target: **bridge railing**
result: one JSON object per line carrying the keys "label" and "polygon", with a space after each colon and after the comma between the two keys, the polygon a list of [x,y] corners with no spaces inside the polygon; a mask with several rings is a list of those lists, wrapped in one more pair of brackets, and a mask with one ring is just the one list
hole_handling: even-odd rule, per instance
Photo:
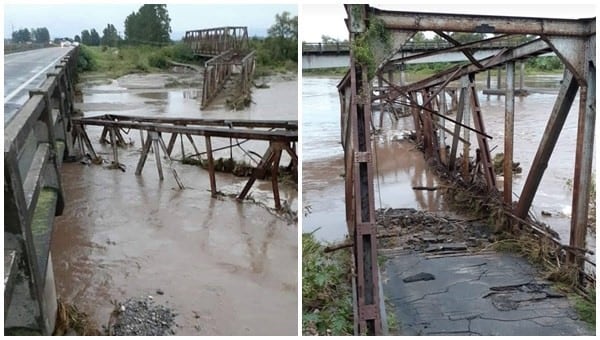
{"label": "bridge railing", "polygon": [[184,40],[188,45],[193,50],[194,54],[208,56],[216,56],[228,50],[244,50],[248,49],[248,40],[247,27],[221,27],[215,28],[187,31],[185,35]]}
{"label": "bridge railing", "polygon": [[51,334],[54,327],[57,306],[50,251],[50,243],[55,215],[60,215],[64,206],[61,179],[59,171],[64,156],[71,153],[71,117],[73,113],[73,82],[75,77],[78,53],[78,48],[74,48],[56,65],[39,88],[30,92],[30,97],[4,128],[4,205],[5,217],[4,221],[5,235],[5,328],[37,325],[43,334]]}

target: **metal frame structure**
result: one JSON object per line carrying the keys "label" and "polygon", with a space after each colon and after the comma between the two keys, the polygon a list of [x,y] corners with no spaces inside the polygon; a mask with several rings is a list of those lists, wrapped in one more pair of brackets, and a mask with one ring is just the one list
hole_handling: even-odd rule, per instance
{"label": "metal frame structure", "polygon": [[202,56],[214,57],[228,50],[248,50],[248,38],[247,27],[239,26],[237,27],[222,27],[196,30],[186,31],[184,38],[184,42],[188,43],[194,54]]}
{"label": "metal frame structure", "polygon": [[184,38],[185,43],[190,47],[195,55],[212,58],[205,62],[202,91],[201,104],[202,109],[206,108],[222,89],[233,74],[236,67],[239,68],[239,79],[237,91],[244,94],[250,90],[252,76],[254,72],[255,64],[255,52],[249,50],[247,27],[220,27],[200,30],[187,31]]}
{"label": "metal frame structure", "polygon": [[[476,74],[493,68],[506,67],[506,107],[504,141],[505,162],[504,202],[507,215],[520,222],[525,221],[541,179],[577,92],[579,89],[579,115],[572,204],[571,236],[569,245],[562,245],[542,231],[532,227],[536,231],[556,242],[567,252],[567,262],[584,271],[586,231],[594,136],[595,110],[595,18],[577,20],[407,12],[382,10],[365,5],[345,5],[348,16],[347,23],[351,43],[367,31],[371,22],[381,22],[389,34],[392,45],[391,53],[384,54],[380,47],[372,46],[377,65],[375,75],[379,82],[378,95],[372,95],[371,79],[366,79],[366,66],[358,63],[351,48],[351,68],[338,86],[341,108],[342,143],[345,151],[347,221],[350,234],[354,237],[354,254],[356,271],[357,307],[356,319],[359,334],[381,334],[381,318],[377,299],[378,281],[374,219],[373,182],[369,123],[372,103],[384,101],[394,104],[401,103],[409,108],[414,121],[417,141],[423,148],[426,157],[446,167],[447,173],[466,182],[480,180],[488,191],[496,192],[496,182],[487,140],[491,138],[486,132],[474,82]],[[513,150],[514,122],[514,82],[515,62],[550,52],[556,54],[565,66],[565,73],[556,102],[518,202],[513,209],[511,169]],[[401,68],[407,60],[451,51],[462,51],[469,62],[407,85],[401,77],[399,83],[393,80],[393,71]],[[407,57],[401,53],[411,38],[417,31],[433,31],[451,44],[441,49]],[[516,45],[506,47],[490,57],[478,60],[472,52],[503,39],[513,39],[515,35],[538,36],[535,40],[524,39]],[[447,32],[470,32],[494,34],[493,38],[467,43],[456,42]],[[446,95],[451,86],[459,89],[456,119],[447,118]],[[462,164],[457,164],[459,142],[463,145]],[[474,133],[478,148],[472,153],[470,137]],[[445,136],[451,137],[449,156],[446,151]],[[454,131],[445,127],[446,120],[454,123]],[[476,161],[475,169],[470,164],[471,156]]]}
{"label": "metal frame structure", "polygon": [[[272,188],[276,210],[281,208],[278,179],[278,173],[282,152],[286,151],[290,156],[293,170],[297,172],[298,164],[298,159],[295,145],[298,139],[298,128],[297,121],[257,120],[188,119],[180,118],[161,118],[137,116],[106,115],[94,117],[78,118],[72,119],[77,131],[76,140],[80,146],[80,150],[87,149],[92,157],[96,159],[96,154],[85,130],[85,126],[102,126],[103,130],[100,140],[104,140],[109,133],[113,152],[113,168],[121,168],[118,158],[118,142],[124,140],[119,131],[125,129],[139,130],[143,147],[135,174],[140,176],[153,144],[156,164],[160,180],[164,180],[160,154],[160,149],[169,161],[178,137],[180,137],[182,146],[182,158],[184,158],[183,141],[185,136],[199,155],[198,149],[192,136],[204,136],[212,196],[217,197],[216,180],[213,156],[212,138],[230,138],[269,141],[269,147],[250,177],[247,183],[238,196],[240,200],[245,198],[256,179],[263,178],[266,171],[270,170]],[[170,134],[169,143],[165,144],[162,134]],[[184,186],[173,169],[174,176],[180,187]],[[146,138],[144,139],[142,131],[146,131]]]}

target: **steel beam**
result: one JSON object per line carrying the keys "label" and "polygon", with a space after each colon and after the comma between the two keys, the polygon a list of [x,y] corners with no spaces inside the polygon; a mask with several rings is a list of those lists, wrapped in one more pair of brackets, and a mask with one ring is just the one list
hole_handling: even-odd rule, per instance
{"label": "steel beam", "polygon": [[368,7],[369,15],[383,20],[387,29],[397,30],[439,31],[462,32],[501,33],[510,34],[551,35],[572,36],[588,36],[595,33],[595,18],[577,19],[560,19],[502,16],[453,14],[410,12],[382,10],[374,7]]}
{"label": "steel beam", "polygon": [[[369,121],[371,117],[371,91],[366,66],[357,63],[351,50],[350,61],[350,81],[351,93],[350,124],[352,144],[346,143],[346,153],[350,152],[353,161],[350,167],[353,194],[350,199],[354,206],[354,215],[348,226],[354,238],[354,256],[356,272],[357,306],[357,328],[358,334],[374,335],[382,335],[382,330],[380,310],[376,228],[375,219],[372,156]],[[344,5],[348,14],[347,24],[351,42],[365,32],[367,16],[363,5]],[[350,144],[352,149],[347,149]]]}
{"label": "steel beam", "polygon": [[504,181],[503,185],[504,191],[504,203],[508,206],[512,206],[512,174],[513,152],[514,130],[514,113],[515,108],[514,87],[515,63],[516,62],[512,61],[506,64],[506,81],[507,85],[505,99],[505,118],[504,141],[504,167],[503,165]]}
{"label": "steel beam", "polygon": [[[585,74],[587,75],[587,87],[580,87],[579,106],[579,113],[575,165],[573,181],[573,191],[572,214],[569,246],[585,249],[589,202],[589,193],[591,181],[591,174],[593,155],[594,134],[595,126],[595,67],[591,61],[588,61]],[[575,263],[579,269],[583,269],[584,263],[582,256],[575,256],[574,253],[569,253],[568,259],[571,263]]]}
{"label": "steel beam", "polygon": [[465,75],[476,72],[482,71],[499,66],[507,62],[528,57],[550,52],[552,51],[548,44],[540,39],[537,39],[514,48],[503,51],[496,55],[489,58],[484,59],[480,61],[485,68],[481,69],[474,65],[464,66],[460,72],[454,73],[457,67],[451,68],[435,75],[409,85],[398,88],[406,92],[436,86],[449,80],[456,80]]}

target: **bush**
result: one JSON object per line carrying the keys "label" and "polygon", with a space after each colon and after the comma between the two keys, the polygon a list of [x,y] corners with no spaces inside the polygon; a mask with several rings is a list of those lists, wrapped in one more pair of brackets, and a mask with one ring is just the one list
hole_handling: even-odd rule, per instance
{"label": "bush", "polygon": [[81,45],[80,47],[78,59],[77,68],[78,72],[95,71],[97,68],[97,62],[96,57],[91,49],[85,45]]}
{"label": "bush", "polygon": [[175,60],[183,62],[192,61],[195,59],[192,49],[184,43],[179,43],[169,47],[169,49],[172,53],[171,57]]}
{"label": "bush", "polygon": [[353,335],[353,315],[351,281],[351,253],[346,249],[331,253],[324,253],[324,246],[318,243],[312,234],[303,234],[302,239],[302,314],[303,335]]}
{"label": "bush", "polygon": [[151,54],[148,59],[148,63],[150,67],[154,67],[156,68],[163,69],[167,68],[168,64],[167,57],[164,53],[159,52],[157,53]]}

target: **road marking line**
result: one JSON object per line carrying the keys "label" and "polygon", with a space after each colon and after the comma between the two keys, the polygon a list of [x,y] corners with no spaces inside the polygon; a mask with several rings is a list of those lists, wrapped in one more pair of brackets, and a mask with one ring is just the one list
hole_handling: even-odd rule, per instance
{"label": "road marking line", "polygon": [[6,103],[32,82],[34,80],[44,72],[48,69],[56,64],[58,60],[59,60],[64,57],[64,53],[56,59],[43,69],[39,72],[33,76],[27,81],[16,89],[3,98],[5,103]]}

